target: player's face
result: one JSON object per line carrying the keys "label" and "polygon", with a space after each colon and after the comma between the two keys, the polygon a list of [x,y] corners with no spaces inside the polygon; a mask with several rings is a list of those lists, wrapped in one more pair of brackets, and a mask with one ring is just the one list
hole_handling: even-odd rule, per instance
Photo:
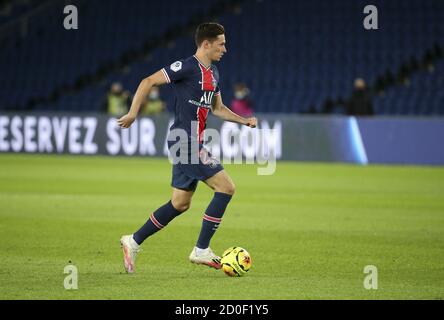
{"label": "player's face", "polygon": [[223,55],[223,54],[227,52],[225,45],[226,44],[225,39],[225,35],[219,35],[217,39],[209,44],[209,55],[208,53],[209,58],[213,61],[220,61]]}

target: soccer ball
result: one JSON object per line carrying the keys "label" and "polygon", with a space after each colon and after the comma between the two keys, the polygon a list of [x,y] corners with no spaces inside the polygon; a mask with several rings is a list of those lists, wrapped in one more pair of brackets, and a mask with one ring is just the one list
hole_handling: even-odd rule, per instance
{"label": "soccer ball", "polygon": [[226,275],[233,277],[239,277],[244,275],[251,269],[252,261],[248,251],[243,248],[239,247],[229,247],[223,254],[221,260],[222,269]]}

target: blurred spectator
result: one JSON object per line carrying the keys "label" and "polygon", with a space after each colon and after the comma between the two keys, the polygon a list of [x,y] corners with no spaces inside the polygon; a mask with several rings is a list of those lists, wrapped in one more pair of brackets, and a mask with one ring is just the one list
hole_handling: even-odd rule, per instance
{"label": "blurred spectator", "polygon": [[385,94],[385,90],[389,87],[395,84],[395,79],[393,75],[390,70],[386,69],[385,74],[378,77],[375,83],[375,89],[376,93],[382,96]]}
{"label": "blurred spectator", "polygon": [[440,59],[444,57],[444,53],[443,49],[439,44],[435,43],[434,47],[435,57],[438,59]]}
{"label": "blurred spectator", "polygon": [[370,93],[365,82],[362,78],[357,78],[354,83],[354,90],[350,99],[347,104],[347,115],[374,115],[373,110]]}
{"label": "blurred spectator", "polygon": [[161,113],[165,110],[165,103],[160,97],[159,92],[159,88],[154,86],[151,90],[146,100],[142,106],[142,108],[140,112],[140,114],[145,115],[153,115]]}
{"label": "blurred spectator", "polygon": [[427,70],[429,72],[433,72],[435,68],[434,63],[434,61],[437,57],[437,53],[439,52],[433,49],[430,49],[425,52],[425,53],[421,64],[423,69]]}
{"label": "blurred spectator", "polygon": [[249,117],[253,115],[253,109],[252,102],[249,97],[250,91],[246,85],[242,83],[239,83],[234,86],[234,98],[231,102],[230,109],[235,113],[241,116],[245,117]]}
{"label": "blurred spectator", "polygon": [[333,100],[329,97],[325,100],[325,101],[322,106],[322,113],[326,114],[330,114],[332,113],[335,106],[335,104]]}
{"label": "blurred spectator", "polygon": [[410,58],[408,65],[409,71],[409,73],[417,72],[418,71],[420,66],[419,63],[415,57],[415,56],[412,55]]}
{"label": "blurred spectator", "polygon": [[317,112],[315,105],[316,104],[311,103],[308,108],[306,112],[304,113],[311,114],[316,114]]}
{"label": "blurred spectator", "polygon": [[128,111],[128,106],[130,102],[130,93],[127,91],[123,91],[123,88],[121,84],[116,82],[111,85],[110,90],[106,96],[105,107],[106,112],[111,115],[116,116],[120,116],[126,114]]}
{"label": "blurred spectator", "polygon": [[397,74],[397,83],[404,85],[409,85],[409,69],[407,64],[403,64],[400,68]]}
{"label": "blurred spectator", "polygon": [[332,97],[327,97],[322,106],[322,110],[321,113],[326,114],[344,114],[345,110],[345,103],[344,99],[340,96],[335,99],[331,98]]}

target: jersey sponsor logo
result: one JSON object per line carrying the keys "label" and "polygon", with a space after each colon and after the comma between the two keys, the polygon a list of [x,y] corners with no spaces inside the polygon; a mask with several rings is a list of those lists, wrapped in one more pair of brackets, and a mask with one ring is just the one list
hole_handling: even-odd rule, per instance
{"label": "jersey sponsor logo", "polygon": [[205,91],[199,102],[198,102],[194,100],[189,100],[188,102],[199,107],[208,109],[212,109],[212,104],[215,92],[213,91]]}
{"label": "jersey sponsor logo", "polygon": [[170,68],[173,72],[177,72],[181,70],[182,68],[182,62],[180,61],[176,61],[178,62],[173,62],[175,63],[171,64]]}
{"label": "jersey sponsor logo", "polygon": [[213,98],[214,96],[214,92],[212,91],[205,91],[202,97],[201,98],[200,103],[204,105],[210,106],[211,108]]}

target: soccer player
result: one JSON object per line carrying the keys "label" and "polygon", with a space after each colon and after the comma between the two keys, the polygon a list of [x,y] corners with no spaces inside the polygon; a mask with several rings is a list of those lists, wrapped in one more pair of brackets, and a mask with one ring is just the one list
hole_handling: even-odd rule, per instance
{"label": "soccer player", "polygon": [[[220,163],[213,158],[203,146],[203,134],[209,109],[216,116],[222,119],[255,128],[257,123],[256,118],[244,118],[234,113],[223,104],[219,84],[219,71],[213,63],[219,61],[226,52],[225,31],[222,25],[215,23],[203,23],[196,29],[195,38],[197,49],[195,55],[176,62],[162,69],[143,80],[138,87],[129,112],[116,121],[121,128],[129,128],[135,120],[141,105],[153,86],[160,86],[164,84],[172,84],[175,92],[175,119],[170,131],[175,129],[184,130],[189,141],[194,142],[198,147],[198,161],[194,164],[190,159],[193,151],[193,147],[187,150],[188,161],[182,161],[173,164],[172,175],[172,199],[152,213],[148,221],[138,231],[131,235],[122,236],[121,241],[126,272],[131,273],[135,272],[135,262],[139,247],[147,238],[165,227],[176,217],[188,210],[198,182],[202,181],[214,191],[214,196],[204,215],[201,230],[196,245],[189,256],[190,262],[206,265],[217,269],[221,269],[220,258],[209,247],[210,241],[222,220],[223,215],[235,191],[235,185]],[[170,151],[175,142],[168,141]],[[180,149],[179,154],[186,151]]]}

